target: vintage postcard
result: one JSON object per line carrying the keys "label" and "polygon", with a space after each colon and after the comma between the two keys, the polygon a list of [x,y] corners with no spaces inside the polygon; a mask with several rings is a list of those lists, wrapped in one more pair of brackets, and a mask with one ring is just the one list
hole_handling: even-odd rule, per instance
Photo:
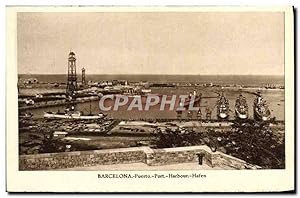
{"label": "vintage postcard", "polygon": [[294,75],[294,36],[293,7],[225,7],[178,6],[128,7],[74,6],[23,7],[7,6],[7,78],[6,107],[7,191],[14,192],[293,192],[295,183]]}

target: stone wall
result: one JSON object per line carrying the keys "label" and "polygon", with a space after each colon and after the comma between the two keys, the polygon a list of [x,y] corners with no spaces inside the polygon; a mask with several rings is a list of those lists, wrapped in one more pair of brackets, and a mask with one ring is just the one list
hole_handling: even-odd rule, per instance
{"label": "stone wall", "polygon": [[184,147],[160,149],[152,149],[148,147],[138,147],[130,148],[110,149],[104,150],[84,151],[40,154],[32,155],[21,155],[19,162],[19,170],[41,170],[65,168],[80,167],[102,165],[106,165],[128,163],[145,163],[150,166],[162,165],[193,162],[198,163],[199,161],[198,154],[203,155],[203,159],[202,163],[212,167],[217,167],[227,169],[229,168],[234,169],[256,169],[260,167],[249,164],[244,161],[220,152],[212,152],[210,148],[206,146],[193,146],[189,147]]}
{"label": "stone wall", "polygon": [[193,162],[198,163],[198,156],[199,154],[204,156],[203,159],[203,163],[212,166],[212,156],[210,148],[206,146],[191,146],[189,147],[165,148],[166,149],[156,149],[146,150],[145,152],[147,156],[146,159],[146,163],[151,166],[156,165],[163,165],[181,163],[189,162]]}
{"label": "stone wall", "polygon": [[229,155],[226,155],[220,152],[217,152],[212,155],[212,162],[213,162],[212,166],[214,167],[227,168],[227,167],[240,170],[241,169],[260,169],[261,167],[247,163],[243,160],[239,159]]}
{"label": "stone wall", "polygon": [[146,156],[144,152],[142,147],[140,148],[135,148],[111,149],[104,150],[84,151],[71,152],[55,153],[39,154],[33,155],[21,155],[19,162],[19,170],[42,170],[63,168],[82,167],[88,166],[103,165],[117,164],[128,163],[134,163],[141,162],[145,163]]}

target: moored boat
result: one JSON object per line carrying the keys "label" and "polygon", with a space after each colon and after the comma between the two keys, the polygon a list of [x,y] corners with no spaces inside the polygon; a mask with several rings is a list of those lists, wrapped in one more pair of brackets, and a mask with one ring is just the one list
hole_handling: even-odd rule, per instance
{"label": "moored boat", "polygon": [[222,92],[218,100],[217,101],[217,117],[220,119],[227,119],[229,116],[229,103],[227,98],[225,97],[223,92]]}
{"label": "moored boat", "polygon": [[242,96],[242,94],[236,99],[235,110],[236,118],[241,119],[247,119],[248,117],[248,107],[247,103],[246,98]]}
{"label": "moored boat", "polygon": [[33,117],[33,114],[30,112],[23,112],[19,114],[19,118],[29,118]]}
{"label": "moored boat", "polygon": [[254,101],[253,112],[255,121],[256,120],[262,121],[266,121],[270,120],[271,114],[268,106],[266,102],[262,97],[260,93],[261,92],[258,92],[256,97]]}
{"label": "moored boat", "polygon": [[100,113],[95,115],[89,114],[91,115],[84,115],[80,112],[78,111],[75,111],[71,112],[64,113],[56,112],[44,112],[44,118],[50,118],[67,119],[86,119],[101,119],[105,117],[106,117],[106,115],[102,113]]}

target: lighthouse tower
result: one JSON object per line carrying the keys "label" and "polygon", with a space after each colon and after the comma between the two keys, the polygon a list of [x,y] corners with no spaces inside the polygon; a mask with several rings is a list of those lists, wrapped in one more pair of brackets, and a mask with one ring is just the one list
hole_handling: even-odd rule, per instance
{"label": "lighthouse tower", "polygon": [[69,53],[68,62],[68,71],[67,82],[67,86],[66,91],[67,97],[69,97],[73,98],[74,95],[77,88],[77,84],[76,67],[76,60],[74,51]]}

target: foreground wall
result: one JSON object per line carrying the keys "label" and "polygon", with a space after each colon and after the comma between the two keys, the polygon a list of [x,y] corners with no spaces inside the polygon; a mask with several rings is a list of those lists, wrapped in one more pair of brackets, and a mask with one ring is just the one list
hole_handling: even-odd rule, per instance
{"label": "foreground wall", "polygon": [[199,163],[199,156],[203,156],[202,163],[212,167],[218,167],[226,169],[230,168],[235,169],[255,169],[260,167],[249,164],[244,161],[220,152],[212,152],[210,148],[206,146],[193,146],[189,147],[184,147],[160,149],[152,149],[149,147],[138,147],[101,150],[53,153],[30,155],[21,155],[19,161],[19,170],[41,170],[65,168],[82,167],[88,166],[105,165],[128,163],[145,163],[150,166],[171,164],[192,162]]}
{"label": "foreground wall", "polygon": [[21,155],[19,161],[19,170],[37,170],[52,169],[65,168],[80,167],[100,165],[120,164],[125,163],[134,163],[141,162],[145,163],[146,156],[143,149],[131,148],[125,148],[121,149],[109,149],[105,150],[83,151],[70,152],[54,153],[41,154],[29,155]]}

